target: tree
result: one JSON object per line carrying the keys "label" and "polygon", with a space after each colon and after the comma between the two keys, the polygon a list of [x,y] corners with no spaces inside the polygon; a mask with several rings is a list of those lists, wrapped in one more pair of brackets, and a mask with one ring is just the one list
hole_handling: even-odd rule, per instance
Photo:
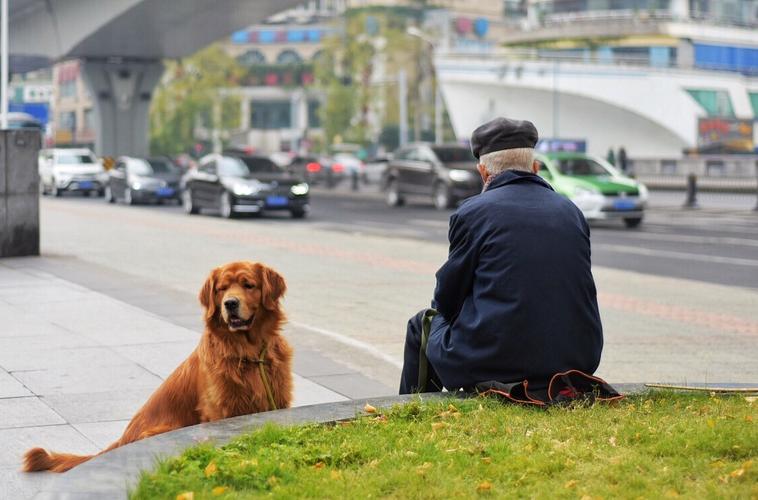
{"label": "tree", "polygon": [[[196,141],[195,133],[198,127],[210,129],[215,127],[225,130],[239,127],[239,98],[221,95],[220,89],[237,86],[245,70],[218,45],[212,45],[189,57],[174,61],[169,61],[163,78],[156,91],[150,110],[150,148],[152,154],[174,155],[185,152],[191,152]],[[213,107],[220,104],[221,110],[219,123],[214,123]]]}

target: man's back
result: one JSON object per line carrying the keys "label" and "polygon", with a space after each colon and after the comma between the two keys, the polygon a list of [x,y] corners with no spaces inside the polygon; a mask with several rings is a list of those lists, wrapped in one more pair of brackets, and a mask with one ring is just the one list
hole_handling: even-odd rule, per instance
{"label": "man's back", "polygon": [[592,374],[597,367],[602,347],[602,330],[596,300],[596,291],[590,268],[589,229],[580,211],[569,201],[556,193],[538,176],[526,172],[506,171],[494,179],[487,191],[465,203],[451,218],[449,261],[438,271],[434,305],[441,314],[433,320],[427,355],[447,388],[466,387],[485,381],[515,382],[528,379],[533,386],[542,387],[552,374],[570,369],[578,369]]}

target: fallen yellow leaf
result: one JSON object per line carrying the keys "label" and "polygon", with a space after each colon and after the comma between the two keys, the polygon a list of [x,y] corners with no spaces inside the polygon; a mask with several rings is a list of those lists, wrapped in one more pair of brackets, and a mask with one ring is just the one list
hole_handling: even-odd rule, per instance
{"label": "fallen yellow leaf", "polygon": [[577,484],[577,480],[572,480],[574,479],[570,480],[564,484],[564,488],[571,489],[569,488],[574,488]]}
{"label": "fallen yellow leaf", "polygon": [[379,462],[378,458],[373,460],[368,463],[368,465],[369,467],[374,468],[378,466]]}
{"label": "fallen yellow leaf", "polygon": [[757,399],[758,401],[758,396],[747,396],[745,397],[745,401],[746,401],[750,404],[754,403]]}
{"label": "fallen yellow leaf", "polygon": [[440,430],[445,428],[449,425],[444,422],[433,422],[431,425],[432,429],[436,431],[436,430]]}
{"label": "fallen yellow leaf", "polygon": [[455,413],[459,412],[458,408],[452,404],[449,404],[448,406],[448,410],[451,412]]}
{"label": "fallen yellow leaf", "polygon": [[753,421],[753,417],[750,415],[746,415],[745,417],[745,421],[749,423],[752,423]]}
{"label": "fallen yellow leaf", "polygon": [[324,468],[325,464],[323,462],[319,461],[314,466],[314,468],[319,469],[320,469]]}
{"label": "fallen yellow leaf", "polygon": [[609,439],[609,443],[612,447],[616,447],[616,438],[615,436],[611,436]]}
{"label": "fallen yellow leaf", "polygon": [[491,457],[484,457],[480,460],[485,464],[491,464],[492,460]]}
{"label": "fallen yellow leaf", "polygon": [[753,464],[753,460],[749,460],[745,462],[744,462],[742,466],[742,468],[744,468],[746,470],[751,468]]}
{"label": "fallen yellow leaf", "polygon": [[712,419],[707,419],[707,421],[706,422],[709,428],[714,428],[716,424],[714,420]]}
{"label": "fallen yellow leaf", "polygon": [[745,470],[744,468],[740,468],[735,470],[730,473],[730,477],[735,478],[740,477],[745,474]]}
{"label": "fallen yellow leaf", "polygon": [[341,471],[337,470],[332,470],[330,473],[330,475],[331,479],[336,480],[340,479],[342,478],[342,474]]}
{"label": "fallen yellow leaf", "polygon": [[373,414],[377,412],[376,408],[373,406],[367,403],[366,403],[363,409],[366,413],[368,413]]}
{"label": "fallen yellow leaf", "polygon": [[192,491],[187,491],[189,492],[184,492],[179,494],[176,496],[176,500],[193,500],[194,498],[194,492]]}
{"label": "fallen yellow leaf", "polygon": [[665,497],[670,498],[674,498],[679,497],[679,494],[677,490],[671,489],[672,490],[668,490],[665,494]]}
{"label": "fallen yellow leaf", "polygon": [[492,489],[492,485],[493,484],[488,481],[484,481],[480,483],[479,483],[476,488],[477,492],[486,492],[491,490]]}
{"label": "fallen yellow leaf", "polygon": [[206,477],[210,477],[216,473],[218,469],[216,464],[214,463],[216,462],[211,461],[206,467],[204,470],[204,473]]}
{"label": "fallen yellow leaf", "polygon": [[408,457],[412,457],[417,456],[417,453],[409,450],[410,451],[406,451],[405,454]]}
{"label": "fallen yellow leaf", "polygon": [[223,486],[219,486],[212,489],[212,495],[215,496],[219,496],[228,491],[228,487]]}
{"label": "fallen yellow leaf", "polygon": [[427,471],[433,466],[430,462],[424,462],[422,465],[417,467],[416,470],[417,474],[423,474]]}

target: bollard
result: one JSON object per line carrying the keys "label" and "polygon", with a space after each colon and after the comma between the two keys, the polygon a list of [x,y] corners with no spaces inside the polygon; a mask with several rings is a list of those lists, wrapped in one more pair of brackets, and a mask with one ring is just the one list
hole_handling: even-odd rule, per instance
{"label": "bollard", "polygon": [[359,175],[357,170],[353,169],[351,172],[351,187],[352,191],[358,191],[359,189]]}
{"label": "bollard", "polygon": [[697,177],[693,172],[687,176],[687,196],[683,208],[687,208],[692,209],[699,208],[697,200]]}

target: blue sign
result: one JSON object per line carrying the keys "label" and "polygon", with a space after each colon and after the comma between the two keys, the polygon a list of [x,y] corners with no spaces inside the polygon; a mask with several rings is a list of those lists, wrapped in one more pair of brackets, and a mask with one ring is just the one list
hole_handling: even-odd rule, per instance
{"label": "blue sign", "polygon": [[545,138],[540,140],[537,144],[535,148],[537,151],[545,153],[550,152],[573,152],[582,153],[586,152],[586,140],[558,139]]}
{"label": "blue sign", "polygon": [[478,18],[474,21],[473,26],[474,32],[478,37],[483,38],[487,34],[489,26],[489,21],[484,18]]}
{"label": "blue sign", "polygon": [[9,112],[20,112],[28,114],[39,120],[43,127],[48,124],[49,118],[49,105],[46,103],[9,103]]}

